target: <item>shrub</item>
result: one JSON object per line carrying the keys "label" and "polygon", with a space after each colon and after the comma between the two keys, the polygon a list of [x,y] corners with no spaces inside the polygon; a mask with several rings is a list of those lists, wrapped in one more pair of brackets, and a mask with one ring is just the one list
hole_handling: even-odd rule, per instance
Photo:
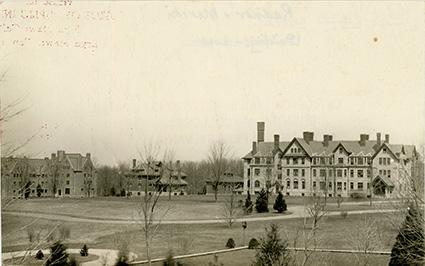
{"label": "shrub", "polygon": [[125,189],[122,189],[121,192],[121,196],[124,197],[126,196],[126,192]]}
{"label": "shrub", "polygon": [[116,194],[116,191],[114,186],[112,187],[111,187],[110,191],[110,195],[113,196],[117,195]]}
{"label": "shrub", "polygon": [[287,207],[286,202],[281,192],[280,191],[275,201],[273,208],[280,213],[284,213],[282,212],[287,211]]}
{"label": "shrub", "polygon": [[51,254],[49,258],[46,262],[46,266],[53,265],[67,265],[67,261],[68,255],[66,251],[66,246],[61,243],[61,241],[55,241],[50,248],[51,252]]}
{"label": "shrub", "polygon": [[274,265],[288,265],[290,260],[287,251],[287,242],[281,239],[279,235],[278,228],[277,224],[271,224],[269,229],[266,228],[265,236],[261,238],[258,246],[256,252],[255,259],[252,264],[253,266]]}
{"label": "shrub", "polygon": [[345,219],[347,216],[349,214],[345,211],[341,211],[341,213],[340,214],[343,219]]}
{"label": "shrub", "polygon": [[226,244],[226,247],[229,248],[234,248],[235,246],[235,240],[234,242],[233,238],[229,238]]}
{"label": "shrub", "polygon": [[253,203],[252,203],[250,194],[248,191],[247,197],[245,201],[244,208],[244,212],[245,214],[249,214],[252,213],[253,209]]}
{"label": "shrub", "polygon": [[259,245],[258,241],[254,238],[252,238],[249,242],[248,249],[254,249]]}
{"label": "shrub", "polygon": [[176,262],[173,256],[172,251],[168,251],[167,256],[164,262],[163,261],[163,266],[183,266],[183,264],[179,262]]}
{"label": "shrub", "polygon": [[43,259],[44,255],[42,251],[40,250],[36,253],[35,257],[38,261],[39,260]]}
{"label": "shrub", "polygon": [[88,256],[88,249],[85,243],[83,247],[80,251],[80,255],[83,256]]}
{"label": "shrub", "polygon": [[266,191],[263,189],[262,189],[259,194],[256,200],[255,206],[256,210],[258,213],[262,213],[269,212],[268,207],[268,197]]}
{"label": "shrub", "polygon": [[70,256],[69,260],[67,264],[69,266],[78,266],[78,264],[74,256]]}

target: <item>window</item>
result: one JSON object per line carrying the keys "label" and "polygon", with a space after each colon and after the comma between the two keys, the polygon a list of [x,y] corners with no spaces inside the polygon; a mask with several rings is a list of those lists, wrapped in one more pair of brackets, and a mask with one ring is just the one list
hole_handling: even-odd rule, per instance
{"label": "window", "polygon": [[326,175],[326,170],[324,169],[320,169],[320,177],[325,177]]}
{"label": "window", "polygon": [[291,148],[290,151],[292,153],[294,153],[294,148]]}
{"label": "window", "polygon": [[70,193],[70,188],[65,188],[65,195],[69,195]]}
{"label": "window", "polygon": [[391,170],[388,170],[387,172],[389,179],[391,176]]}
{"label": "window", "polygon": [[250,180],[248,180],[247,183],[247,187],[250,187]]}
{"label": "window", "polygon": [[293,164],[298,164],[298,158],[293,158]]}
{"label": "window", "polygon": [[370,189],[370,183],[368,181],[367,185],[367,189]]}
{"label": "window", "polygon": [[266,169],[266,176],[271,176],[272,172],[271,173],[271,169]]}
{"label": "window", "polygon": [[338,158],[338,164],[343,164],[344,163],[344,159],[342,158]]}
{"label": "window", "polygon": [[254,183],[256,188],[259,188],[260,187],[260,183],[259,180],[256,180],[255,183]]}
{"label": "window", "polygon": [[303,189],[305,189],[306,185],[305,187],[305,181],[303,178],[301,182],[302,188]]}
{"label": "window", "polygon": [[333,170],[331,169],[329,169],[329,176],[332,177],[333,177]]}
{"label": "window", "polygon": [[255,170],[254,168],[255,174],[257,177],[260,173],[260,169],[256,168]]}
{"label": "window", "polygon": [[316,174],[317,170],[315,169],[313,169],[313,177],[316,177]]}
{"label": "window", "polygon": [[316,181],[313,181],[313,189],[317,189],[316,188],[317,184],[316,186]]}
{"label": "window", "polygon": [[290,169],[287,169],[287,176],[290,176]]}
{"label": "window", "polygon": [[266,164],[271,164],[272,163],[272,159],[270,158],[266,158]]}
{"label": "window", "polygon": [[66,177],[70,177],[70,173],[68,173],[67,172]]}
{"label": "window", "polygon": [[331,189],[332,189],[332,182],[329,182],[328,184],[328,188]]}
{"label": "window", "polygon": [[339,153],[343,153],[343,150],[340,146],[339,151]]}
{"label": "window", "polygon": [[349,161],[350,159],[350,164],[353,165],[354,165],[355,158],[350,158]]}
{"label": "window", "polygon": [[294,184],[294,189],[298,189],[298,180],[296,179],[295,178],[293,182]]}
{"label": "window", "polygon": [[350,177],[354,177],[354,171],[352,168],[350,171]]}
{"label": "window", "polygon": [[69,185],[70,184],[70,180],[66,180],[66,185]]}
{"label": "window", "polygon": [[386,176],[386,170],[383,170],[383,175]]}
{"label": "window", "polygon": [[260,158],[255,158],[255,164],[260,164]]}
{"label": "window", "polygon": [[305,175],[305,169],[302,169],[301,172],[302,177],[306,176]]}
{"label": "window", "polygon": [[361,182],[358,183],[358,188],[359,190],[363,190],[363,183]]}
{"label": "window", "polygon": [[329,158],[329,164],[332,165],[333,163],[333,158]]}
{"label": "window", "polygon": [[325,182],[320,182],[320,190],[325,190],[326,185]]}
{"label": "window", "polygon": [[250,169],[247,169],[247,176],[250,176]]}
{"label": "window", "polygon": [[81,188],[81,191],[84,191],[84,188]]}
{"label": "window", "polygon": [[325,158],[321,157],[320,160],[320,164],[324,165],[325,163]]}
{"label": "window", "polygon": [[304,166],[305,162],[305,158],[302,158],[301,160],[301,164],[303,164]]}
{"label": "window", "polygon": [[353,190],[354,188],[354,182],[350,182],[350,189]]}
{"label": "window", "polygon": [[46,194],[48,192],[46,188],[44,191]]}
{"label": "window", "polygon": [[370,178],[371,174],[371,172],[369,168],[367,171],[367,177]]}
{"label": "window", "polygon": [[282,173],[278,173],[278,177],[277,175],[278,180],[282,180]]}
{"label": "window", "polygon": [[390,165],[391,163],[391,158],[387,158],[387,165]]}
{"label": "window", "polygon": [[337,172],[337,177],[342,177],[342,169],[338,169]]}
{"label": "window", "polygon": [[287,187],[289,190],[290,187],[290,183],[291,185],[290,179],[287,179]]}
{"label": "window", "polygon": [[290,163],[290,158],[286,158],[286,164],[289,165]]}
{"label": "window", "polygon": [[387,153],[387,149],[385,148],[383,148],[383,153]]}
{"label": "window", "polygon": [[358,170],[357,173],[358,178],[363,178],[363,170]]}
{"label": "window", "polygon": [[379,164],[382,165],[382,160],[383,162],[382,158],[379,158]]}
{"label": "window", "polygon": [[342,190],[342,182],[337,182],[337,190]]}
{"label": "window", "polygon": [[294,176],[298,176],[299,169],[293,169],[293,174]]}
{"label": "window", "polygon": [[348,170],[344,169],[344,177],[347,177],[347,171]]}
{"label": "window", "polygon": [[346,182],[342,183],[344,184],[344,190],[348,189],[347,188],[347,183]]}
{"label": "window", "polygon": [[358,157],[358,163],[359,165],[363,165],[364,162],[363,157]]}

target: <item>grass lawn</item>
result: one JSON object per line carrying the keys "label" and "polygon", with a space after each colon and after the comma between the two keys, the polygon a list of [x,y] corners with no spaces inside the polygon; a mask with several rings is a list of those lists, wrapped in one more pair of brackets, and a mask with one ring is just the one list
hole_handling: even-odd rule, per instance
{"label": "grass lawn", "polygon": [[[139,208],[140,204],[140,199],[136,197],[130,199],[117,197],[100,197],[96,198],[33,198],[26,200],[17,200],[6,209],[10,211],[33,212],[53,214],[62,214],[88,218],[130,220],[138,217],[136,212]],[[158,207],[158,216],[161,216],[160,212],[170,209],[164,217],[164,220],[182,220],[223,219],[223,203],[227,200],[228,196],[220,195],[218,202],[214,202],[214,195],[189,195],[172,197],[172,201],[168,201],[168,196],[161,197]],[[329,211],[341,211],[360,210],[381,209],[386,206],[377,201],[370,207],[368,199],[348,199],[342,203],[339,209],[336,204],[336,198],[327,198],[328,204],[326,208]],[[293,207],[305,205],[309,197],[285,197],[289,210]],[[260,217],[273,215],[273,210],[274,196],[269,199],[269,208],[271,212],[267,214],[259,214],[253,213],[249,217]],[[244,202],[246,195],[237,195],[235,200]],[[251,200],[255,203],[255,195]]]}
{"label": "grass lawn", "polygon": [[[25,250],[28,243],[28,230],[41,231],[45,233],[54,226],[60,224],[70,229],[71,234],[65,243],[68,248],[81,248],[85,243],[89,248],[97,248],[116,249],[116,233],[125,230],[129,232],[130,251],[138,255],[138,260],[145,260],[145,246],[142,230],[136,225],[118,225],[105,223],[63,222],[12,215],[2,214],[2,252]],[[248,216],[244,216],[230,229],[225,223],[209,224],[180,224],[176,225],[164,224],[154,239],[152,254],[153,258],[165,257],[171,247],[174,255],[178,255],[224,249],[228,238],[234,238],[237,247],[243,245],[243,232],[241,223],[245,217],[261,216],[265,214],[253,214]],[[15,201],[7,210],[47,212],[52,213],[67,214],[90,217],[113,218],[127,217],[131,218],[137,199],[115,198],[69,199],[35,199]],[[350,234],[363,230],[361,223],[368,219],[374,219],[378,225],[380,238],[375,250],[390,250],[395,240],[396,233],[388,221],[391,214],[379,214],[349,214],[345,219],[340,216],[328,216],[318,233],[321,239],[319,246],[323,248],[338,249],[354,249],[353,245],[348,241]],[[165,219],[192,219],[221,218],[222,206],[225,196],[219,197],[219,202],[215,203],[212,196],[181,196],[173,198],[170,204],[165,196],[161,201],[164,205],[172,204],[174,208],[171,215]],[[292,218],[274,221],[281,229],[282,234],[286,235],[292,247],[296,235],[301,236],[303,232],[303,218]],[[249,265],[254,256],[253,251],[240,251],[218,255],[225,265]],[[327,209],[332,211],[353,210],[360,210],[374,208],[383,208],[377,201],[371,208],[366,201],[355,203],[343,203],[339,209],[332,201],[337,199],[329,197]],[[254,237],[258,239],[264,234],[264,228],[269,225],[270,221],[250,221],[246,230],[245,245]],[[330,263],[325,265],[353,265],[354,255],[344,254],[319,254],[326,257],[323,261]],[[214,260],[212,255],[198,258],[187,259],[188,265],[206,265]],[[307,198],[286,197],[288,207],[295,206],[301,207]],[[377,265],[385,264],[389,258],[385,256],[374,256]],[[278,215],[273,212],[265,215]],[[240,199],[245,199],[245,195],[241,195]]]}

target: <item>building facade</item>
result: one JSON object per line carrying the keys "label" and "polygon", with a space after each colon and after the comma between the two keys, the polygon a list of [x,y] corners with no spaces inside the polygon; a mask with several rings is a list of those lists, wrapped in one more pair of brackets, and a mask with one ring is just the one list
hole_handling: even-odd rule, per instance
{"label": "building facade", "polygon": [[19,158],[9,157],[1,159],[2,198],[24,198],[27,191],[27,196],[32,197],[92,197],[96,196],[96,183],[97,179],[96,170],[91,159],[90,153],[87,153],[85,157],[78,153],[66,153],[60,149],[57,153],[52,153],[51,158],[47,157],[43,159],[33,158]]}
{"label": "building facade", "polygon": [[[243,192],[243,188],[244,180],[243,178],[239,176],[235,176],[234,174],[230,172],[226,172],[220,178],[217,187],[217,193],[220,194],[228,194],[235,193],[240,194]],[[218,183],[213,180],[206,180],[206,194],[215,194],[214,185]]]}
{"label": "building facade", "polygon": [[314,132],[303,132],[303,138],[294,138],[289,141],[280,141],[279,135],[274,135],[274,142],[264,142],[265,122],[257,122],[257,141],[252,143],[252,149],[244,158],[244,193],[257,193],[263,188],[275,193],[280,191],[286,195],[295,196],[307,196],[319,193],[332,197],[363,197],[376,196],[389,197],[403,194],[408,184],[413,162],[417,157],[416,148],[412,145],[390,144],[389,135],[385,135],[385,139],[381,139],[381,134],[377,133],[377,140],[370,140],[368,134],[361,134],[359,140],[333,140],[333,135],[324,135],[322,140],[314,140]]}
{"label": "building facade", "polygon": [[171,195],[175,196],[180,195],[187,195],[187,189],[186,174],[179,170],[179,160],[176,164],[175,169],[165,166],[160,162],[154,162],[149,165],[142,163],[137,164],[136,159],[133,159],[133,163],[131,169],[126,174],[126,193],[130,196],[139,196],[144,195],[147,187],[148,193],[161,192],[162,195],[169,195],[171,189]]}

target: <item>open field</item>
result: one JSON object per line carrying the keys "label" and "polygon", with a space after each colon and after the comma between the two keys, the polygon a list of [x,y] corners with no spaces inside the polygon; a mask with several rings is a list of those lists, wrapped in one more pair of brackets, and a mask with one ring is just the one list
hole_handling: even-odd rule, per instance
{"label": "open field", "polygon": [[[28,234],[27,229],[21,229],[27,225],[34,230],[45,230],[59,224],[69,228],[71,233],[70,237],[66,242],[67,248],[81,248],[86,242],[89,248],[95,248],[116,249],[116,232],[125,230],[130,232],[129,242],[131,251],[138,255],[138,261],[145,258],[144,241],[141,229],[134,224],[124,225],[118,225],[105,223],[73,222],[68,221],[62,222],[6,214],[2,213],[2,252],[15,251],[25,249],[28,242]],[[279,215],[275,213],[263,214],[244,215],[231,229],[225,223],[199,224],[163,224],[159,233],[154,239],[153,258],[165,257],[171,247],[176,255],[224,249],[228,238],[232,237],[235,241],[237,246],[243,246],[243,237],[241,223],[245,217]],[[136,209],[135,199],[115,198],[99,198],[95,199],[35,199],[15,201],[7,210],[32,211],[50,213],[68,214],[81,216],[106,218],[110,217],[119,218],[124,214],[131,219],[131,212]],[[322,237],[320,248],[347,249],[353,249],[352,244],[348,240],[350,233],[363,230],[361,223],[367,219],[375,219],[379,226],[380,243],[374,250],[390,250],[395,240],[396,233],[388,222],[389,216],[395,214],[349,214],[345,219],[339,215],[327,217],[318,234]],[[165,218],[170,220],[177,219],[201,219],[219,217],[221,213],[221,204],[225,197],[219,197],[221,203],[214,203],[212,196],[176,197],[169,203],[166,197],[162,198],[163,204],[173,204],[174,208],[172,214]],[[273,221],[281,227],[282,233],[286,234],[289,240],[302,233],[302,225],[304,218],[295,218]],[[219,259],[227,265],[248,265],[255,254],[251,251],[241,251],[228,254],[220,254]],[[372,207],[368,207],[368,201],[364,202],[343,203],[339,209],[329,198],[328,209],[345,210],[369,210],[375,208],[381,209],[383,205],[375,202]],[[245,245],[253,237],[260,238],[270,221],[250,221],[246,230]],[[325,254],[328,265],[350,265],[350,257],[354,260],[354,255],[346,255]],[[184,261],[190,265],[208,265],[214,256],[208,256]],[[303,208],[304,198],[287,198],[287,202],[290,208]],[[378,260],[376,265],[385,264],[389,258],[385,256],[373,256]]]}
{"label": "open field", "polygon": [[[7,211],[32,212],[54,214],[61,214],[80,217],[102,219],[131,220],[138,217],[137,210],[139,210],[140,202],[138,198],[101,197],[88,199],[84,198],[33,198],[26,200],[17,200],[7,208]],[[220,195],[218,202],[214,202],[214,195],[192,195],[190,196],[181,196],[173,197],[172,201],[168,201],[168,197],[162,197],[158,206],[158,216],[161,216],[161,212],[170,209],[164,217],[164,220],[182,220],[180,219],[189,220],[216,219],[223,218],[223,203],[229,197]],[[339,209],[336,204],[336,198],[328,198],[327,211],[342,211],[384,209],[389,208],[379,200],[375,201],[371,207],[367,199],[346,199],[341,205]],[[307,197],[285,197],[289,208],[288,211],[291,212],[291,207],[304,205],[308,199]],[[274,197],[271,197],[269,204],[270,213],[266,214],[260,214],[252,213],[249,217],[261,217],[273,215],[273,209]],[[235,200],[244,202],[246,195],[237,195]],[[251,201],[255,202],[255,196],[253,196]]]}

